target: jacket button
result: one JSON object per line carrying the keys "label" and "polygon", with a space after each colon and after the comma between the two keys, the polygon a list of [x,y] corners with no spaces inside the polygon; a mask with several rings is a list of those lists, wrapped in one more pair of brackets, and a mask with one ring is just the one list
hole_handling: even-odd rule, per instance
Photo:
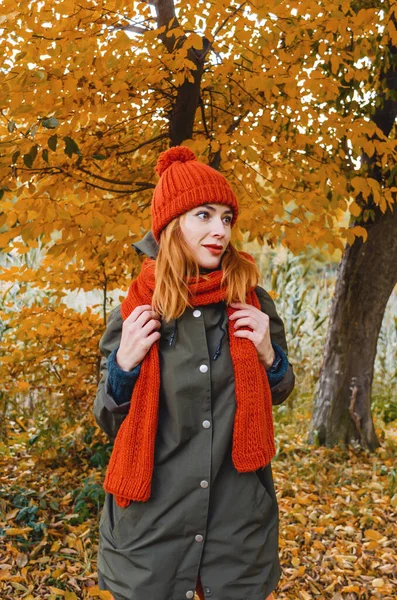
{"label": "jacket button", "polygon": [[198,534],[195,536],[195,540],[198,542],[202,542],[204,538],[203,537],[201,534]]}
{"label": "jacket button", "polygon": [[208,481],[204,480],[203,479],[200,483],[200,486],[203,488],[208,488]]}
{"label": "jacket button", "polygon": [[210,421],[206,420],[205,419],[202,423],[202,426],[205,428],[209,428],[211,424],[210,425]]}
{"label": "jacket button", "polygon": [[190,599],[194,598],[194,592],[190,590],[188,591],[187,591],[185,595],[186,595],[186,598]]}
{"label": "jacket button", "polygon": [[208,371],[208,366],[204,364],[201,364],[199,368],[202,373],[204,373]]}
{"label": "jacket button", "polygon": [[201,316],[201,311],[199,310],[194,310],[193,312],[193,316],[196,317],[196,318]]}

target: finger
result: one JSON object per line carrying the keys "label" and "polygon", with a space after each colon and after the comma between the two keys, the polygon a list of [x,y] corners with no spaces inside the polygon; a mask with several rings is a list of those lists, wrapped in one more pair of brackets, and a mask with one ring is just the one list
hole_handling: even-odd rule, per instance
{"label": "finger", "polygon": [[160,329],[161,325],[160,321],[156,319],[150,319],[142,328],[142,333],[145,337],[152,333],[155,328],[157,330]]}
{"label": "finger", "polygon": [[249,311],[245,310],[239,310],[230,315],[229,319],[231,320],[235,320],[241,317],[250,316],[251,313]]}
{"label": "finger", "polygon": [[150,310],[152,310],[152,306],[150,304],[146,304],[144,305],[140,305],[134,308],[134,309],[130,314],[125,320],[125,322],[135,322],[140,315],[145,311]]}
{"label": "finger", "polygon": [[[150,320],[155,318],[156,313],[151,309],[149,310],[143,311],[136,320],[135,322],[138,327],[142,327]],[[159,322],[158,318],[157,320],[156,318],[157,322]]]}
{"label": "finger", "polygon": [[243,316],[258,315],[261,311],[249,305],[248,309],[243,309],[237,310],[231,314],[229,318],[232,320],[239,318],[241,316]]}
{"label": "finger", "polygon": [[249,339],[254,342],[256,338],[255,332],[254,332],[250,330],[240,330],[233,332],[233,334],[236,337],[243,337]]}
{"label": "finger", "polygon": [[161,319],[161,315],[159,313],[154,310],[153,306],[150,308],[152,308],[153,318],[160,319]]}
{"label": "finger", "polygon": [[147,342],[151,345],[156,341],[160,339],[161,337],[161,333],[158,331],[156,331],[147,337]]}
{"label": "finger", "polygon": [[258,329],[259,325],[259,324],[256,320],[251,317],[244,317],[246,318],[241,318],[237,320],[234,324],[234,328],[239,328],[244,326],[248,326],[252,328],[253,329]]}

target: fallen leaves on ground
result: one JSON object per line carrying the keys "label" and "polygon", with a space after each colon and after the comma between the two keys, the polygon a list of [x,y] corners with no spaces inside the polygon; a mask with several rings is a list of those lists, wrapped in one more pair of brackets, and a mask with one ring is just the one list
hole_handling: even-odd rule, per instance
{"label": "fallen leaves on ground", "polygon": [[[384,440],[374,454],[358,449],[329,448],[309,446],[306,441],[309,415],[295,410],[293,422],[276,422],[278,453],[272,463],[272,467],[280,514],[280,554],[282,575],[275,593],[275,600],[304,600],[319,599],[344,600],[393,600],[397,586],[397,533],[396,422],[383,426]],[[70,600],[91,599],[112,600],[109,592],[99,590],[96,569],[99,517],[102,506],[101,497],[104,472],[102,468],[94,468],[89,461],[76,463],[76,457],[47,461],[31,454],[26,433],[28,424],[15,423],[8,445],[0,446],[1,495],[0,500],[0,597],[4,600]],[[95,435],[98,439],[106,440],[98,428]],[[86,490],[85,494],[76,495],[76,490]]]}

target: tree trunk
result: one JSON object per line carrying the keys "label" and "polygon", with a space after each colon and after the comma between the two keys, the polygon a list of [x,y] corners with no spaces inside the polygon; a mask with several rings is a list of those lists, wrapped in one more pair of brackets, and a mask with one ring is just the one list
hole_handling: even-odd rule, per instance
{"label": "tree trunk", "polygon": [[[339,443],[346,446],[352,444],[374,451],[380,444],[375,433],[371,412],[371,393],[378,336],[387,302],[397,282],[397,204],[395,200],[391,210],[388,204],[384,214],[370,197],[367,202],[360,195],[355,201],[363,208],[371,208],[375,215],[373,222],[358,222],[369,233],[366,242],[356,237],[352,246],[347,245],[338,269],[337,282],[333,299],[320,376],[314,395],[314,406],[308,441],[331,447]],[[397,48],[390,42],[387,47],[386,73],[381,66],[380,78],[385,92],[381,102],[377,102],[372,120],[386,137],[390,136],[397,114],[397,70],[396,66]],[[362,173],[377,180],[381,187],[390,187],[390,171],[394,165],[383,169],[376,153],[370,157],[362,152]],[[393,13],[390,19],[396,27],[396,18]]]}
{"label": "tree trunk", "polygon": [[372,451],[380,445],[375,433],[370,409],[371,393],[378,336],[387,302],[397,282],[397,210],[395,204],[392,212],[389,207],[384,214],[377,210],[375,222],[366,226],[368,237],[365,243],[357,237],[352,246],[347,245],[339,267],[336,287],[331,309],[330,322],[324,349],[324,358],[314,398],[314,408],[308,442],[316,441],[322,445],[332,446],[338,443],[345,445],[358,443],[362,447]]}
{"label": "tree trunk", "polygon": [[[193,48],[189,48],[187,56],[191,62],[195,64],[197,68],[191,72],[193,78],[193,82],[185,80],[178,88],[167,115],[169,122],[169,133],[170,147],[180,145],[184,140],[192,138],[194,121],[200,98],[200,91],[201,81],[204,69],[205,60],[210,47],[208,39],[203,37],[203,50],[198,50]],[[165,26],[165,30],[159,36],[166,48],[171,53],[180,47],[186,40],[186,35],[176,39],[172,31],[180,26],[177,18],[175,12],[174,0],[154,0],[149,2],[155,6],[157,17],[157,26],[160,28]]]}

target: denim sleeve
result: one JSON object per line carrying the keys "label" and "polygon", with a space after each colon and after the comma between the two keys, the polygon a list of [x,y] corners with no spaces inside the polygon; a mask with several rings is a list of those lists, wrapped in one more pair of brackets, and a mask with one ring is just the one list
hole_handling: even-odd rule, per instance
{"label": "denim sleeve", "polygon": [[275,359],[271,367],[266,370],[270,386],[272,387],[278,384],[284,377],[288,368],[288,357],[278,344],[272,342],[272,346],[275,352]]}
{"label": "denim sleeve", "polygon": [[141,366],[140,364],[130,371],[125,371],[121,369],[117,363],[116,358],[118,348],[117,346],[110,354],[107,359],[108,379],[108,385],[112,396],[115,402],[119,405],[130,401],[135,383],[139,375]]}

